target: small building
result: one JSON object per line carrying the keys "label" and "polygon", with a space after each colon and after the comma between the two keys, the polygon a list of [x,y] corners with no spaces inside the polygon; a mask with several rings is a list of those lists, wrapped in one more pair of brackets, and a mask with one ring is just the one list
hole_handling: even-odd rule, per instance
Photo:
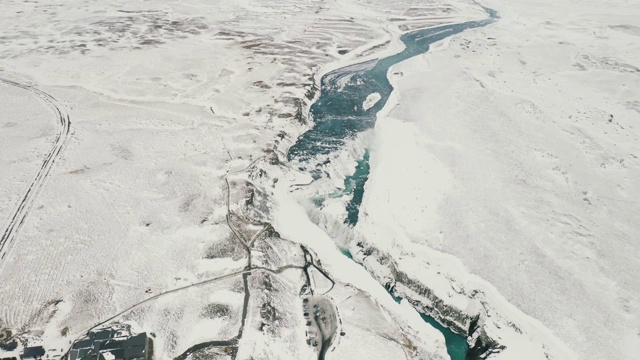
{"label": "small building", "polygon": [[25,348],[20,356],[21,360],[34,360],[41,359],[45,354],[45,349],[41,346],[36,346],[32,347],[29,347]]}
{"label": "small building", "polygon": [[152,341],[145,332],[133,336],[128,330],[110,328],[112,329],[102,329],[90,332],[86,338],[75,341],[69,353],[69,360],[109,360],[113,359],[122,360],[150,360],[152,357]]}

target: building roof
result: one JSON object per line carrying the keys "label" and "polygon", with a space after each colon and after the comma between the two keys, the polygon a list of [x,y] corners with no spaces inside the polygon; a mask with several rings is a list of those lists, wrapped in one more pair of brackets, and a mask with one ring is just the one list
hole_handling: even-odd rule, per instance
{"label": "building roof", "polygon": [[89,338],[79,340],[74,343],[70,352],[70,360],[107,359],[121,359],[130,360],[147,359],[147,348],[149,345],[149,339],[146,333],[142,333],[132,336],[114,338],[115,332],[110,329],[103,329],[89,334]]}
{"label": "building roof", "polygon": [[45,355],[45,349],[41,346],[37,346],[33,347],[29,347],[25,348],[21,356],[22,359],[35,358],[41,357]]}

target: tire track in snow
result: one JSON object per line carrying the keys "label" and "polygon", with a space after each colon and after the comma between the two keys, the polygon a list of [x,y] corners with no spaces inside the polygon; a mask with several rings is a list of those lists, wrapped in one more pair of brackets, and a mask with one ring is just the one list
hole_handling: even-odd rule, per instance
{"label": "tire track in snow", "polygon": [[55,161],[58,157],[67,139],[70,129],[70,118],[65,108],[57,102],[55,98],[48,94],[34,87],[9,80],[0,78],[0,83],[24,89],[32,93],[44,101],[47,105],[53,109],[60,124],[60,129],[54,142],[53,147],[46,156],[41,167],[29,185],[1,234],[0,241],[0,274],[4,268],[3,264],[6,257],[10,252],[12,243],[18,238],[19,232],[36,200],[41,191]]}

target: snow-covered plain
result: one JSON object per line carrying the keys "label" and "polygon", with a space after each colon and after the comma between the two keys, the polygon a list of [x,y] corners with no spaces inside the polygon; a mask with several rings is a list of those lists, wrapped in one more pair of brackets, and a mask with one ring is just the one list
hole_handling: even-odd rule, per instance
{"label": "snow-covered plain", "polygon": [[[637,106],[640,96],[639,6],[635,2],[553,1],[518,2],[493,0],[486,3],[500,12],[502,20],[486,28],[466,32],[433,47],[428,53],[394,66],[390,75],[396,91],[376,124],[370,152],[371,176],[366,186],[358,230],[372,245],[395,258],[399,268],[439,294],[442,299],[463,310],[470,306],[469,292],[480,291],[492,318],[504,316],[535,341],[540,340],[555,358],[601,359],[636,359],[640,350],[640,242],[640,160],[640,112]],[[504,303],[504,299],[537,321],[524,318]],[[507,357],[514,350],[508,346],[501,356]],[[369,259],[372,272],[379,265]],[[555,343],[555,336],[567,347]]]}
{"label": "snow-covered plain", "polygon": [[[389,1],[110,1],[47,0],[35,2],[5,1],[0,16],[0,77],[36,87],[54,96],[72,117],[71,134],[0,268],[0,328],[63,350],[90,327],[146,299],[152,299],[115,318],[155,334],[155,357],[174,358],[196,343],[233,339],[243,324],[243,270],[248,261],[234,231],[249,239],[262,228],[227,216],[227,183],[229,179],[229,211],[272,224],[279,234],[258,239],[250,252],[257,269],[248,276],[249,307],[236,358],[290,359],[315,357],[306,340],[299,292],[304,280],[299,268],[269,273],[283,266],[302,266],[300,243],[308,247],[337,284],[328,293],[339,310],[342,331],[327,358],[446,358],[442,336],[419,319],[414,307],[464,329],[477,314],[484,333],[506,349],[494,356],[504,359],[634,359],[640,352],[638,254],[639,147],[637,124],[640,112],[639,7],[631,2],[488,1],[503,17],[495,25],[462,33],[391,69],[390,78],[396,89],[372,131],[355,140],[332,160],[333,180],[305,188],[310,178],[281,163],[288,148],[309,125],[304,115],[317,94],[314,84],[330,70],[397,52],[402,46],[397,37],[404,31],[487,17],[474,2]],[[51,110],[24,91],[0,84],[0,99],[9,116],[0,124],[2,201],[0,215],[5,222],[40,163],[37,155],[46,153],[58,126]],[[371,171],[356,229],[341,225],[345,198],[336,199],[320,213],[308,205],[307,195],[333,191],[351,171],[368,146]],[[380,284],[392,280],[403,301],[397,305]],[[232,355],[219,347],[197,356],[228,358]],[[349,248],[359,265],[341,254],[336,243]],[[201,285],[153,298],[157,294],[204,281]],[[371,251],[366,254],[352,239],[361,240]],[[390,275],[403,274],[406,284]]]}

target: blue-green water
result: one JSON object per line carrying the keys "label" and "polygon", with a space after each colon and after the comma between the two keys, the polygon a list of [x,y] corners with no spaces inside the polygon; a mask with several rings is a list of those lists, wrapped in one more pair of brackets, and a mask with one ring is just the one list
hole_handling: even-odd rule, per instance
{"label": "blue-green water", "polygon": [[[427,52],[431,44],[466,30],[485,26],[495,21],[499,17],[496,11],[486,8],[489,18],[483,20],[443,26],[410,32],[401,36],[401,40],[405,45],[405,49],[400,53],[380,59],[350,66],[333,71],[324,75],[321,80],[321,91],[320,96],[310,109],[310,116],[314,121],[314,126],[300,137],[290,150],[288,154],[289,161],[295,161],[301,170],[308,170],[315,180],[323,176],[322,167],[330,161],[327,156],[343,147],[347,141],[353,139],[360,133],[375,126],[376,115],[385,105],[393,89],[386,76],[390,66],[414,56]],[[347,217],[344,222],[352,226],[358,223],[360,205],[363,197],[365,184],[369,177],[369,151],[358,162],[354,174],[345,179],[345,190],[337,194],[341,196],[353,195],[347,206]],[[444,335],[448,352],[452,360],[465,360],[469,349],[465,337],[457,334],[440,324],[431,317],[421,314],[424,321],[432,325]],[[366,98],[373,93],[379,93],[381,98],[374,106],[365,110],[362,105]],[[314,198],[314,202],[318,207],[324,203],[324,198]],[[343,253],[351,259],[351,254],[342,248]]]}
{"label": "blue-green water", "polygon": [[362,159],[358,161],[354,174],[345,178],[345,191],[353,195],[352,198],[347,205],[347,217],[343,222],[354,227],[357,222],[359,215],[359,210],[364,194],[364,186],[369,176],[369,153],[367,149]]}
{"label": "blue-green water", "polygon": [[[359,210],[364,194],[364,187],[369,175],[369,153],[366,149],[362,159],[358,160],[354,174],[346,177],[344,181],[344,189],[330,194],[327,196],[330,198],[340,198],[346,195],[353,196],[346,206],[347,216],[344,220],[344,223],[353,226],[357,223],[359,215]],[[316,207],[320,208],[324,205],[325,197],[323,196],[317,196],[311,199]]]}
{"label": "blue-green water", "polygon": [[452,360],[465,360],[469,349],[469,345],[468,344],[465,337],[458,334],[443,326],[439,323],[433,318],[421,313],[420,315],[424,321],[428,323],[443,334],[447,348],[447,352]]}
{"label": "blue-green water", "polygon": [[[424,321],[432,326],[437,330],[443,334],[448,353],[452,360],[465,360],[469,349],[469,347],[465,337],[454,332],[440,324],[433,318],[427,315],[420,313],[420,315]],[[388,294],[399,304],[401,302],[402,298],[395,295],[387,289]],[[341,248],[340,252],[350,259],[353,259],[352,255],[347,249]]]}
{"label": "blue-green water", "polygon": [[349,259],[353,259],[353,258],[351,254],[347,249],[341,248],[340,250],[342,254],[349,258]]}
{"label": "blue-green water", "polygon": [[[466,341],[465,337],[458,334],[443,326],[430,316],[420,313],[423,320],[442,333],[444,337],[448,353],[452,360],[465,360],[469,349],[468,344]],[[402,298],[396,296],[389,292],[389,293],[397,303],[401,302]]]}
{"label": "blue-green water", "polygon": [[[407,33],[401,36],[401,40],[406,46],[402,52],[388,57],[350,66],[329,72],[322,77],[320,96],[310,109],[310,116],[315,122],[313,127],[301,136],[289,150],[288,157],[290,161],[296,160],[302,163],[316,159],[321,155],[329,154],[341,148],[348,139],[352,139],[361,132],[372,128],[375,124],[376,115],[386,103],[393,89],[387,77],[387,72],[392,65],[428,51],[430,44],[459,33],[465,30],[484,26],[494,21],[496,16],[495,12],[488,10],[491,17],[487,19],[425,29]],[[380,93],[381,99],[366,111],[361,105],[371,93]],[[316,164],[301,165],[307,167],[321,164]]]}

